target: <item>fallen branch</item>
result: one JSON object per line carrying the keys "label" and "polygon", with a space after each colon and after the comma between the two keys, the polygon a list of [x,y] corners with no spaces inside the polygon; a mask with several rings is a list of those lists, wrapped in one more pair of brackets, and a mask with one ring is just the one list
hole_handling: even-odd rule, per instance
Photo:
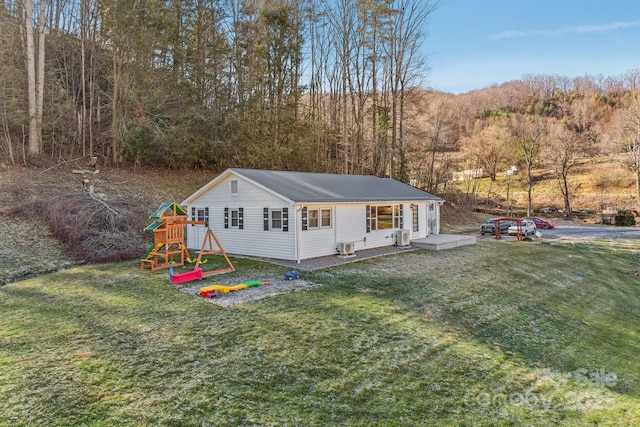
{"label": "fallen branch", "polygon": [[94,191],[94,186],[90,184],[89,189],[89,194],[90,198],[97,202],[101,203],[111,212],[115,215],[119,214],[119,212],[110,206],[105,202],[96,197]]}

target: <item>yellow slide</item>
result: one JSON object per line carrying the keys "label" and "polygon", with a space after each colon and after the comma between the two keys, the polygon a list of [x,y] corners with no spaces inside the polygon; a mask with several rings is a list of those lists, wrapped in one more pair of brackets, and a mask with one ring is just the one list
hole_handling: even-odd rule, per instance
{"label": "yellow slide", "polygon": [[200,288],[200,291],[203,293],[211,292],[215,290],[222,294],[228,293],[234,291],[242,290],[247,288],[246,284],[241,283],[236,285],[231,286],[227,286],[219,284],[216,284]]}
{"label": "yellow slide", "polygon": [[142,259],[151,259],[158,251],[158,250],[164,246],[164,243],[158,243],[156,246],[152,245],[150,246],[147,252]]}

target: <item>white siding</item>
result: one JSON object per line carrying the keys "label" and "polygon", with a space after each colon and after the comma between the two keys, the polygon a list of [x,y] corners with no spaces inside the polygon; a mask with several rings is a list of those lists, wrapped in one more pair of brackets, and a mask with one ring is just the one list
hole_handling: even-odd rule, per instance
{"label": "white siding", "polygon": [[[295,210],[296,221],[297,225],[296,230],[298,234],[297,243],[299,259],[304,259],[336,254],[335,233],[336,221],[336,210],[334,205],[307,205],[297,204]],[[308,228],[307,230],[302,230],[302,213],[305,208],[309,210],[331,209],[331,227]]]}
{"label": "white siding", "polygon": [[[223,248],[229,254],[234,254],[295,260],[295,231],[296,224],[293,206],[288,202],[253,184],[235,176],[230,176],[192,202],[187,208],[187,212],[190,216],[193,208],[209,207],[209,222],[212,229]],[[288,208],[289,216],[289,231],[275,230],[265,231],[263,225],[263,211],[264,207],[274,209]],[[234,209],[243,208],[243,229],[233,228],[224,228],[224,208]],[[200,227],[187,226],[187,246],[191,249],[200,249],[204,235],[204,230]],[[232,195],[230,180],[238,180],[238,195]]]}
{"label": "white siding", "polygon": [[[297,230],[300,234],[298,240],[300,259],[337,254],[337,244],[351,242],[355,243],[355,251],[393,245],[397,240],[398,228],[367,231],[366,218],[366,206],[376,204],[361,203],[357,204],[340,204],[334,206],[332,220],[334,226],[330,229],[322,229],[302,230],[300,224]],[[426,202],[414,202],[419,208],[419,231],[411,234],[413,239],[427,236],[427,223],[426,219],[427,207]],[[411,203],[390,202],[389,204],[401,204],[403,208],[403,228],[412,230]],[[302,222],[301,215],[302,205],[297,205],[296,214],[298,225]],[[319,206],[309,205],[310,210]]]}
{"label": "white siding", "polygon": [[[354,242],[356,251],[395,244],[397,240],[398,228],[367,231],[366,205],[403,205],[403,221],[402,228],[412,230],[411,239],[426,237],[429,233],[429,219],[439,220],[439,207],[437,203],[424,201],[376,203],[353,203],[305,205],[299,204],[293,205],[290,201],[275,194],[238,176],[231,174],[194,200],[186,208],[190,217],[193,209],[209,208],[209,224],[223,248],[230,255],[243,255],[291,260],[299,260],[337,254],[338,243]],[[302,211],[304,206],[310,209],[332,209],[331,227],[302,230]],[[276,230],[264,231],[263,208],[276,209],[288,208],[288,231]],[[200,250],[206,230],[201,226],[187,226],[187,246],[192,250]],[[229,228],[225,228],[225,207],[230,210],[243,209],[243,229],[231,226],[231,221],[229,217]],[[411,204],[418,205],[419,232],[413,232]],[[238,194],[232,194],[230,181],[238,180]],[[430,211],[428,206],[435,203],[435,209]]]}

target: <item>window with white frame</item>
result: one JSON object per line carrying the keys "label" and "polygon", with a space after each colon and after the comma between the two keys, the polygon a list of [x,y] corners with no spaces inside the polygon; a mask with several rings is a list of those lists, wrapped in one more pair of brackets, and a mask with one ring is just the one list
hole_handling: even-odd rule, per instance
{"label": "window with white frame", "polygon": [[203,222],[206,224],[210,223],[209,222],[209,207],[201,208],[192,207],[191,212],[191,217],[193,221],[198,221]]}
{"label": "window with white frame", "polygon": [[319,226],[319,210],[317,209],[310,209],[308,212],[308,228],[318,228]]}
{"label": "window with white frame", "polygon": [[332,228],[332,208],[310,208],[304,207],[302,210],[302,230],[316,229],[321,228]]}
{"label": "window with white frame", "polygon": [[381,206],[370,205],[366,206],[366,215],[367,233],[374,230],[395,229],[399,229],[401,226],[401,212],[400,205],[394,204],[396,205],[379,205]]}
{"label": "window with white frame", "polygon": [[274,230],[288,232],[288,208],[269,208],[265,207],[263,210],[263,219],[264,227],[263,227],[265,231]]}
{"label": "window with white frame", "polygon": [[230,192],[232,195],[236,195],[239,193],[238,180],[231,180],[230,183]]}
{"label": "window with white frame", "polygon": [[282,228],[282,211],[280,210],[271,210],[270,213],[271,218],[270,223],[270,228],[273,229],[278,229]]}
{"label": "window with white frame", "polygon": [[224,208],[224,229],[232,228],[243,229],[243,208]]}
{"label": "window with white frame", "polygon": [[329,228],[332,226],[332,222],[331,217],[332,210],[327,208],[328,209],[321,209],[320,212],[321,213],[320,224],[322,228]]}

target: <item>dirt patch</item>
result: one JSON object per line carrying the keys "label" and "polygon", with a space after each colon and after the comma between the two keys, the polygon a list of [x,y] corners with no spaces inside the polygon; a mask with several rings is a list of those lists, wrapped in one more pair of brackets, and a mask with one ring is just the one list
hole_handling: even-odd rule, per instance
{"label": "dirt patch", "polygon": [[221,277],[219,281],[213,281],[205,283],[200,282],[181,286],[180,291],[188,295],[200,298],[200,288],[214,284],[219,284],[227,286],[232,286],[250,280],[261,280],[269,283],[269,285],[253,287],[224,294],[219,294],[218,298],[211,298],[206,300],[212,303],[224,307],[228,307],[248,302],[255,301],[274,296],[286,293],[312,289],[322,286],[302,279],[286,280],[281,276],[277,277],[272,277],[263,278],[247,277],[234,278],[233,280]]}

